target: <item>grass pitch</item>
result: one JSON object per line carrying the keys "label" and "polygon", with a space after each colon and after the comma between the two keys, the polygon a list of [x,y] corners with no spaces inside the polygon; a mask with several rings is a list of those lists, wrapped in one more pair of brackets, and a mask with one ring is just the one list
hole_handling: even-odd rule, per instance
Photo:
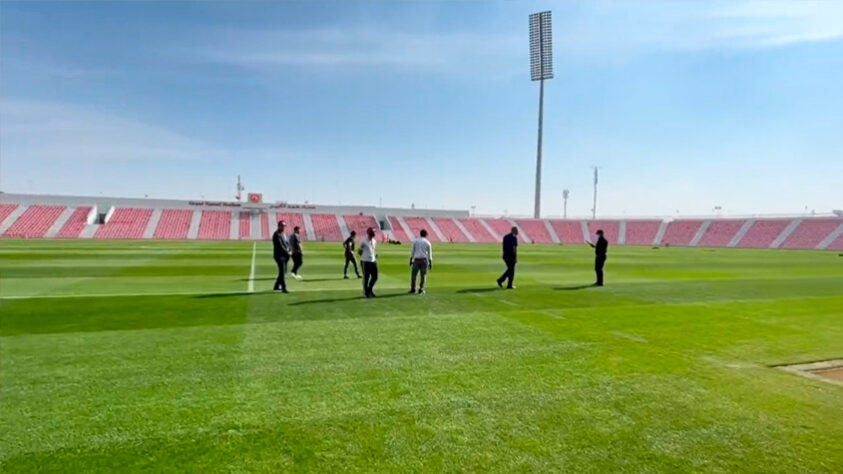
{"label": "grass pitch", "polygon": [[769,368],[775,364],[843,357],[843,258],[832,252],[610,247],[605,288],[590,288],[592,253],[586,247],[522,246],[515,291],[498,290],[493,282],[503,269],[498,246],[437,245],[427,296],[408,296],[408,247],[381,246],[379,299],[362,300],[358,280],[341,280],[342,250],[339,244],[308,244],[302,281],[290,281],[291,295],[269,294],[275,271],[268,242],[255,244],[254,292],[249,292],[253,244],[244,242],[0,241],[0,471],[384,471],[558,471],[581,472],[656,471],[839,471],[843,463],[843,388]]}

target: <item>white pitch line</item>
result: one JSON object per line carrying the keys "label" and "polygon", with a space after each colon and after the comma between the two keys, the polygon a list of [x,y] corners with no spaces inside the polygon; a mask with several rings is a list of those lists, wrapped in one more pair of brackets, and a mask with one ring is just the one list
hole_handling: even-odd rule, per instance
{"label": "white pitch line", "polygon": [[254,292],[255,267],[256,257],[256,243],[253,243],[253,246],[251,262],[251,266],[248,284],[248,292],[250,293]]}

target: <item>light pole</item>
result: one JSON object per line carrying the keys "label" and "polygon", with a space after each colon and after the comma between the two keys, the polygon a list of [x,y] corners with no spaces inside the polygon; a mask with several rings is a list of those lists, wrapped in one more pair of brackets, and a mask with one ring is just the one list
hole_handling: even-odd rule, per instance
{"label": "light pole", "polygon": [[537,149],[534,212],[534,218],[540,218],[541,210],[541,182],[542,148],[543,97],[544,91],[544,80],[553,78],[552,59],[552,34],[551,11],[546,11],[529,15],[530,58],[531,62],[531,80],[540,82]]}
{"label": "light pole", "polygon": [[564,189],[566,190],[563,190],[563,219],[567,219],[567,203],[569,196],[570,192],[568,189]]}
{"label": "light pole", "polygon": [[592,166],[594,172],[593,177],[593,199],[592,216],[592,220],[596,219],[597,192],[598,178],[598,172],[599,166]]}

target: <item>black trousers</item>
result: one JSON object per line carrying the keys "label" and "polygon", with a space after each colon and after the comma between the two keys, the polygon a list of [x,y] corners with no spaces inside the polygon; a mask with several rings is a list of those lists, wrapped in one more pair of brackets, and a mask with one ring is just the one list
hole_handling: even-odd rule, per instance
{"label": "black trousers", "polygon": [[288,259],[287,257],[276,257],[274,258],[278,268],[278,275],[274,285],[274,290],[286,290],[286,285],[285,276],[287,271]]}
{"label": "black trousers", "polygon": [[515,274],[516,259],[512,258],[503,258],[507,268],[505,272],[502,274],[498,280],[498,283],[501,284],[506,280],[508,280],[507,287],[512,288]]}
{"label": "black trousers", "polygon": [[596,275],[596,284],[602,286],[604,279],[604,275],[603,270],[606,259],[606,255],[602,256],[595,256],[595,265],[594,267]]}
{"label": "black trousers", "polygon": [[351,263],[353,266],[355,274],[359,277],[360,275],[358,268],[356,259],[353,254],[346,253],[345,257],[344,276],[347,276],[349,263]]}
{"label": "black trousers", "polygon": [[364,295],[368,296],[373,293],[373,289],[378,278],[378,269],[377,262],[366,262],[362,262],[363,272],[363,285]]}
{"label": "black trousers", "polygon": [[298,274],[298,271],[301,267],[303,263],[303,255],[300,253],[293,253],[292,256],[293,263],[293,267],[291,271],[291,273],[295,275]]}

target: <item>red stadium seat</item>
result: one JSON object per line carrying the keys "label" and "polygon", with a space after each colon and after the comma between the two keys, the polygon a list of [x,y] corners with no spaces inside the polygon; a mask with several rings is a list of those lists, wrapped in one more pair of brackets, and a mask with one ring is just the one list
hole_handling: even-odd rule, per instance
{"label": "red stadium seat", "polygon": [[731,241],[746,221],[742,219],[717,219],[711,221],[710,225],[698,243],[698,246],[711,247],[726,247]]}
{"label": "red stadium seat", "polygon": [[737,246],[740,247],[763,248],[767,248],[781,233],[790,223],[793,219],[758,219],[752,225]]}
{"label": "red stadium seat", "polygon": [[489,243],[496,242],[499,240],[489,232],[482,224],[478,218],[459,218],[459,221],[474,238],[477,243]]}
{"label": "red stadium seat", "polygon": [[552,238],[545,225],[545,221],[537,219],[517,219],[516,222],[517,226],[524,230],[524,231],[531,241],[535,243],[553,243]]}
{"label": "red stadium seat", "polygon": [[675,220],[669,223],[664,235],[660,244],[669,245],[686,246],[690,244],[703,222],[702,220]]}
{"label": "red stadium seat", "polygon": [[87,223],[87,216],[90,214],[92,207],[77,207],[68,219],[63,225],[56,236],[58,238],[78,238]]}
{"label": "red stadium seat", "polygon": [[407,240],[418,238],[421,229],[426,229],[428,232],[428,240],[431,242],[439,242],[441,241],[434,231],[432,230],[430,225],[425,218],[419,217],[405,217],[404,220],[410,228],[413,235]]}
{"label": "red stadium seat", "polygon": [[33,205],[28,207],[6,231],[3,237],[18,238],[42,238],[63,212],[67,208],[64,206]]}
{"label": "red stadium seat", "polygon": [[814,249],[824,239],[840,225],[843,219],[832,218],[824,219],[811,219],[807,218],[802,220],[796,229],[785,239],[780,248],[793,249]]}
{"label": "red stadium seat", "polygon": [[194,211],[187,209],[163,209],[158,224],[153,235],[153,239],[186,239],[188,235],[191,220]]}
{"label": "red stadium seat", "polygon": [[581,224],[579,220],[550,220],[551,224],[560,240],[561,243],[566,244],[575,244],[582,243],[584,239],[583,237]]}
{"label": "red stadium seat", "polygon": [[433,217],[432,219],[445,237],[447,241],[460,243],[463,242],[470,242],[469,238],[462,232],[452,218]]}
{"label": "red stadium seat", "polygon": [[313,224],[316,240],[323,241],[340,241],[344,240],[336,215],[332,214],[311,214],[311,220]]}
{"label": "red stadium seat", "polygon": [[366,230],[371,227],[379,231],[379,226],[375,218],[370,215],[344,215],[343,218],[349,231],[354,231],[359,235],[365,235]]}
{"label": "red stadium seat", "polygon": [[654,241],[662,222],[657,220],[626,220],[625,239],[625,245],[652,245]]}
{"label": "red stadium seat", "polygon": [[101,225],[96,231],[94,235],[94,239],[140,239],[142,238],[154,209],[130,208],[115,208],[108,222]]}
{"label": "red stadium seat", "polygon": [[231,236],[231,219],[232,213],[228,211],[207,210],[202,212],[200,219],[197,239],[204,240],[228,240]]}

